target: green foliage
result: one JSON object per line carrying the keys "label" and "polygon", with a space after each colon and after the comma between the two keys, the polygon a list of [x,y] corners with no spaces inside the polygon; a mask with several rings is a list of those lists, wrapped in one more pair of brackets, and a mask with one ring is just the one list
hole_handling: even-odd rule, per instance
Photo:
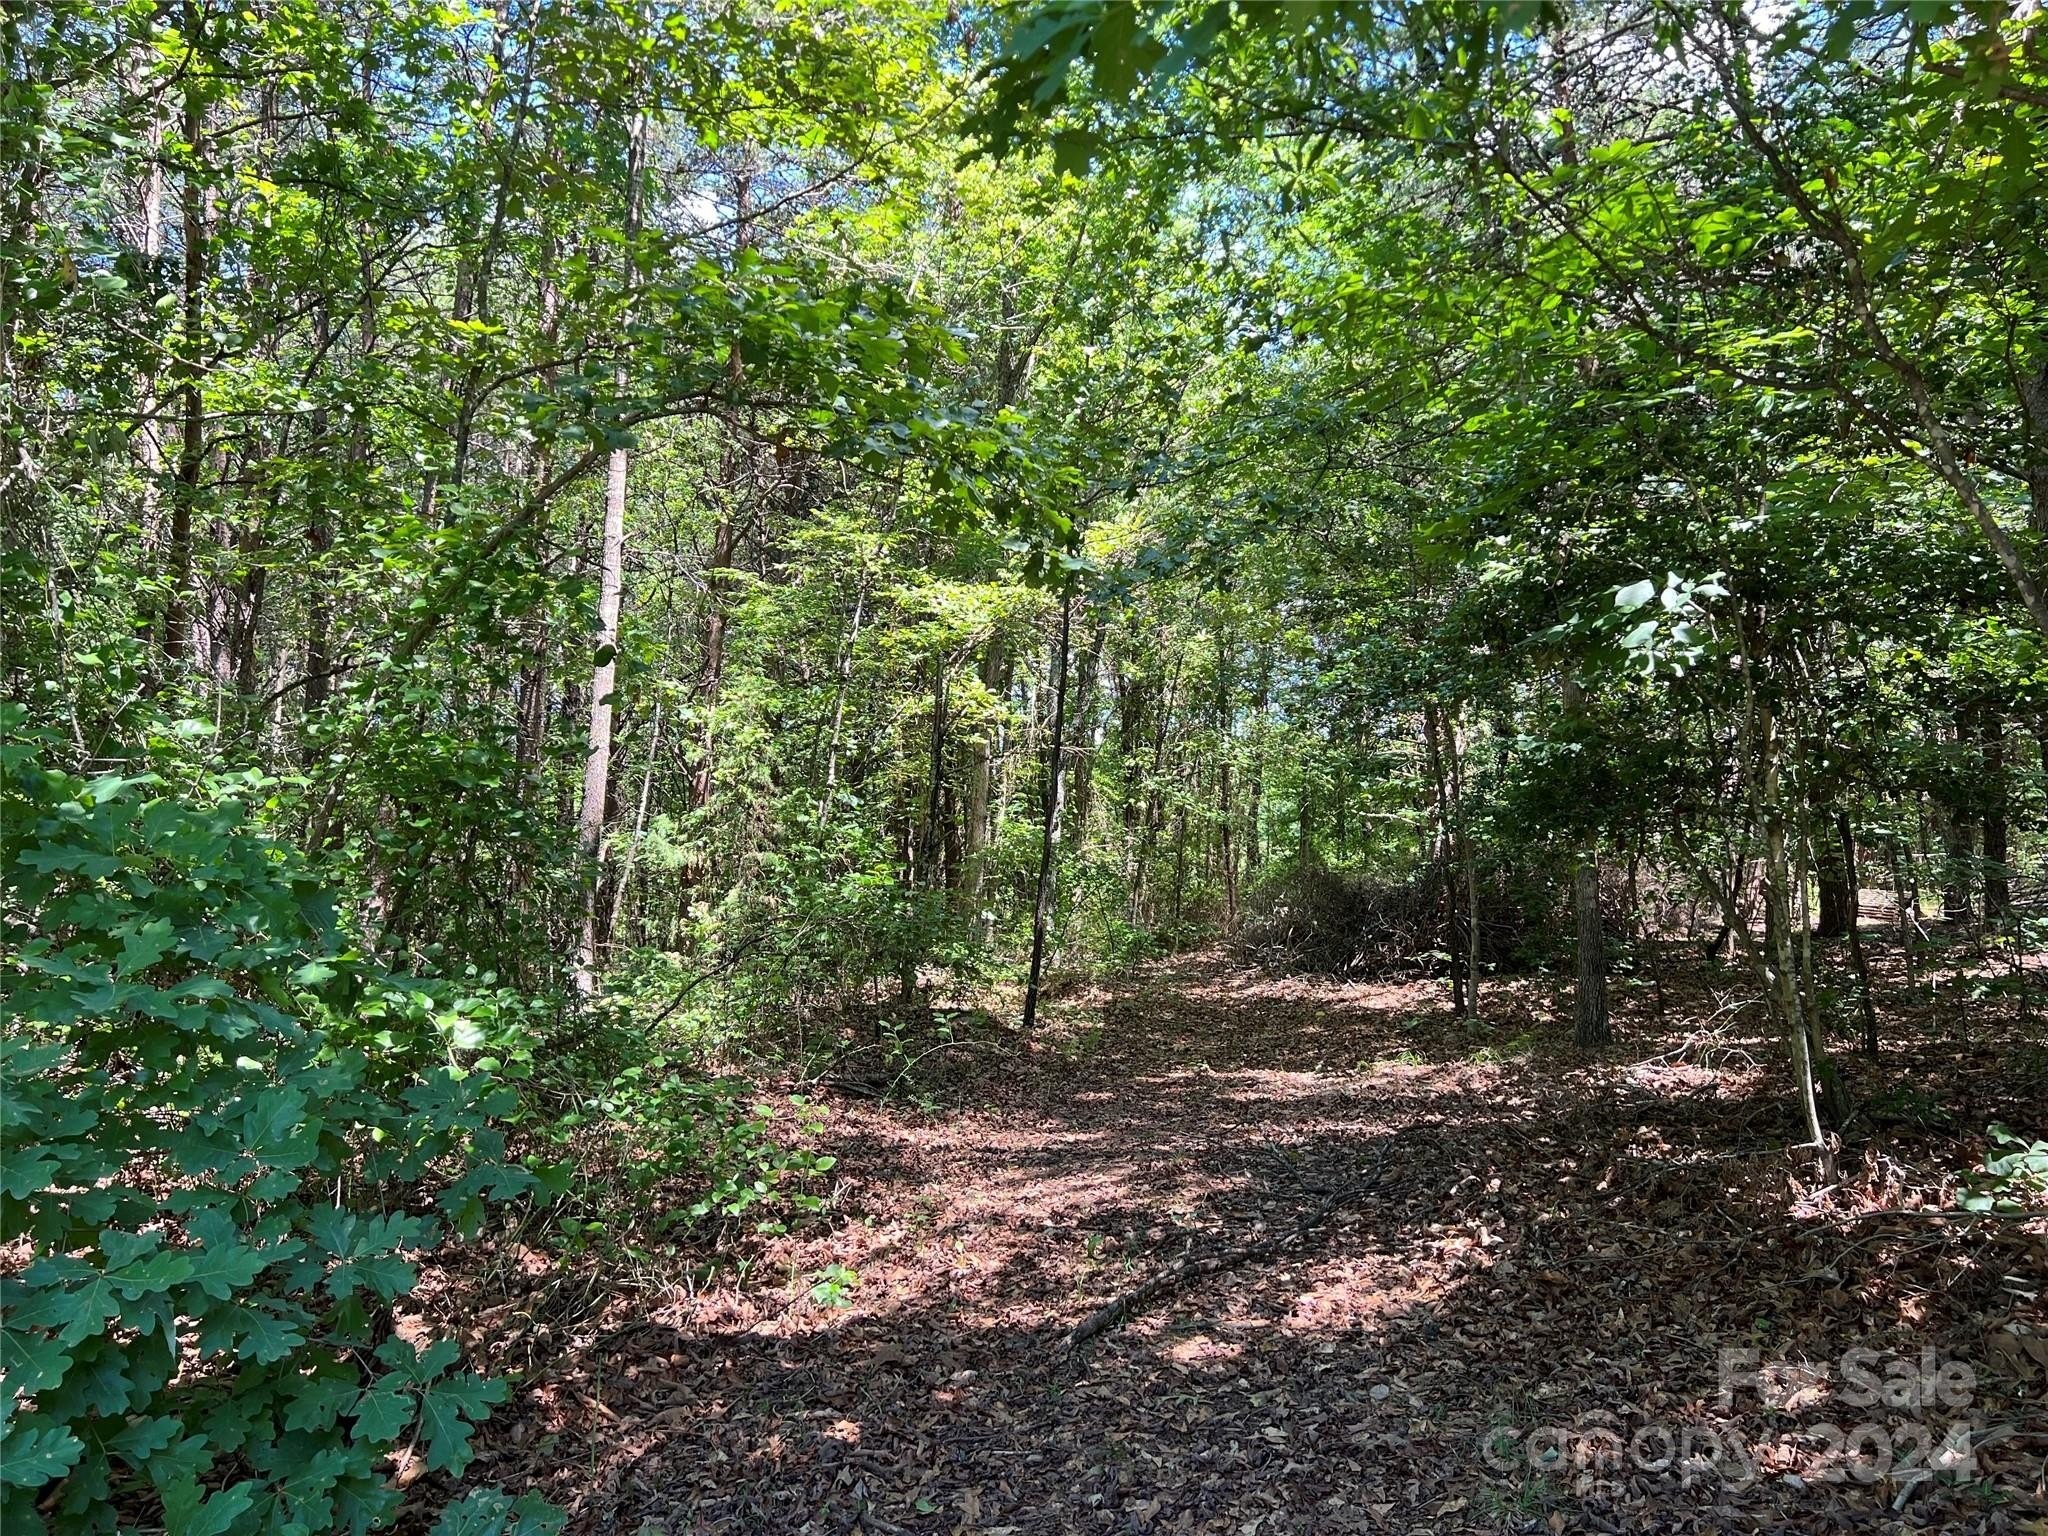
{"label": "green foliage", "polygon": [[823,1198],[805,1186],[833,1169],[836,1159],[796,1143],[824,1128],[822,1110],[800,1096],[789,1100],[794,1122],[784,1123],[743,1078],[702,1076],[693,1064],[658,1055],[634,1061],[564,1114],[548,1117],[549,1132],[567,1149],[576,1147],[592,1175],[573,1188],[571,1198],[598,1214],[580,1219],[580,1232],[625,1228],[647,1237],[752,1216],[765,1226],[781,1211],[808,1213],[822,1209]]}
{"label": "green foliage", "polygon": [[816,1306],[835,1310],[847,1308],[852,1305],[852,1292],[861,1284],[858,1272],[847,1266],[833,1263],[818,1273],[808,1293],[809,1300]]}
{"label": "green foliage", "polygon": [[1966,1178],[1959,1204],[1965,1211],[2016,1214],[2035,1208],[2043,1196],[2048,1196],[2048,1140],[2030,1140],[2002,1125],[1992,1125],[1988,1135],[1994,1150],[1987,1154],[1979,1171]]}
{"label": "green foliage", "polygon": [[343,947],[327,893],[289,850],[251,830],[234,780],[206,796],[170,797],[152,773],[81,777],[47,766],[48,747],[11,704],[0,708],[0,865],[5,874],[4,1184],[0,1184],[0,1241],[27,1244],[33,1259],[0,1283],[5,1295],[5,1526],[100,1532],[137,1519],[180,1533],[365,1531],[389,1521],[399,1501],[378,1466],[399,1443],[416,1444],[429,1467],[458,1474],[470,1459],[470,1428],[506,1395],[503,1385],[461,1370],[452,1340],[417,1348],[390,1332],[393,1309],[417,1279],[413,1255],[437,1243],[443,1223],[471,1232],[489,1204],[528,1194],[535,1175],[503,1160],[510,1090],[451,1064],[453,1047],[429,1031],[393,1032],[392,1019],[440,1016]]}
{"label": "green foliage", "polygon": [[563,1513],[531,1493],[514,1498],[496,1489],[475,1490],[447,1506],[432,1529],[431,1536],[554,1536],[566,1521]]}

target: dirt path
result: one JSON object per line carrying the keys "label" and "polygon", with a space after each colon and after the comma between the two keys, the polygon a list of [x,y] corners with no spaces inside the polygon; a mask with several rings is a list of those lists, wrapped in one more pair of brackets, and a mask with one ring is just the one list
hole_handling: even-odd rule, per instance
{"label": "dirt path", "polygon": [[[1440,989],[1273,982],[1204,957],[1160,968],[1066,1013],[1049,1034],[933,1109],[850,1104],[833,1116],[842,1180],[831,1223],[772,1251],[780,1272],[694,1299],[657,1288],[624,1303],[627,1323],[573,1341],[519,1417],[488,1429],[477,1477],[537,1482],[591,1532],[1231,1532],[1672,1530],[2037,1530],[2042,1437],[2039,1378],[1986,1379],[1952,1417],[2009,1429],[1977,1462],[1999,1497],[1898,1476],[1829,1482],[1810,1432],[1825,1401],[1768,1414],[1753,1393],[1717,1406],[1719,1350],[1826,1362],[1851,1345],[1982,1357],[1990,1332],[2026,1339],[2041,1315],[2009,1278],[2048,1255],[2036,1228],[1995,1231],[1959,1266],[1927,1245],[1933,1223],[1795,1219],[1785,1118],[1758,1041],[1625,1021],[1630,1047],[1603,1063],[1579,1059],[1563,1041],[1548,991],[1496,989],[1488,1025],[1469,1030],[1444,1016]],[[1070,1356],[1059,1340],[1094,1309],[1171,1265],[1288,1232],[1337,1192],[1327,1220],[1296,1247],[1168,1294]],[[1820,1203],[1884,1200],[1898,1171],[1872,1163]],[[1666,1438],[1721,1453],[1722,1471],[1652,1466]],[[858,1272],[848,1306],[815,1305],[809,1286],[832,1263]],[[1638,1449],[1606,1460],[1604,1430]]]}

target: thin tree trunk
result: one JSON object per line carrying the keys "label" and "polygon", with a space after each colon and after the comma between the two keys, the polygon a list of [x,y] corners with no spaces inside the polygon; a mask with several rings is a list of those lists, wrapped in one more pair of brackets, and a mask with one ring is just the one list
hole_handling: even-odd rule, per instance
{"label": "thin tree trunk", "polygon": [[1446,724],[1449,774],[1456,831],[1456,846],[1463,877],[1463,892],[1465,900],[1465,958],[1467,1015],[1476,1021],[1480,1016],[1479,980],[1481,969],[1481,933],[1475,847],[1471,839],[1464,780],[1465,752],[1464,731],[1457,712],[1452,712]]}
{"label": "thin tree trunk", "polygon": [[930,658],[933,672],[928,774],[921,838],[924,882],[929,889],[940,889],[949,883],[944,865],[945,837],[944,826],[947,816],[946,750],[948,735],[948,708],[947,685],[949,663],[943,647]]}
{"label": "thin tree trunk", "polygon": [[[1942,905],[1944,921],[1963,926],[1971,923],[1975,915],[1974,901],[1976,882],[1975,828],[1969,812],[1969,788],[1953,783],[1946,794],[1938,799],[1943,846]],[[1975,743],[1971,709],[1962,706],[1955,712],[1953,738],[1957,761],[1955,774],[1966,780],[1972,776]]]}
{"label": "thin tree trunk", "polygon": [[2024,476],[2029,489],[2029,528],[2035,535],[2048,535],[2048,361],[2043,361],[2039,368],[2018,374],[2018,390],[2026,431],[2025,446],[2027,459]]}
{"label": "thin tree trunk", "polygon": [[1781,775],[1775,717],[1752,698],[1751,709],[1757,721],[1758,811],[1763,837],[1766,979],[1772,1009],[1791,1046],[1798,1098],[1809,1145],[1824,1151],[1826,1144],[1815,1080],[1817,1068],[1798,983],[1793,943],[1788,839],[1780,792]]}
{"label": "thin tree trunk", "polygon": [[249,563],[239,591],[232,650],[234,683],[237,693],[245,701],[254,699],[259,689],[259,639],[268,584],[268,568],[259,562],[258,537],[252,536],[245,543],[245,558]]}
{"label": "thin tree trunk", "polygon": [[868,583],[868,571],[864,554],[848,633],[837,662],[834,701],[827,747],[823,789],[816,823],[821,829],[826,825],[838,782],[839,756],[846,701],[850,686],[853,658],[862,632]]}
{"label": "thin tree trunk", "polygon": [[182,14],[186,53],[181,132],[187,146],[180,198],[183,248],[180,320],[172,371],[179,396],[180,444],[172,493],[171,522],[166,553],[168,590],[162,634],[169,682],[175,685],[177,669],[191,652],[191,591],[193,576],[193,528],[200,501],[205,448],[203,381],[205,366],[205,297],[210,193],[205,180],[207,147],[206,108],[197,59],[205,37],[204,9],[194,0],[184,0]]}
{"label": "thin tree trunk", "polygon": [[[1814,855],[1815,880],[1818,892],[1818,918],[1815,934],[1824,940],[1847,937],[1855,926],[1857,895],[1850,870],[1850,862],[1845,860],[1839,839],[1822,837],[1815,840]],[[1831,825],[1840,825],[1845,818],[1841,811],[1822,811],[1822,820]]]}
{"label": "thin tree trunk", "polygon": [[1895,898],[1895,912],[1897,933],[1901,949],[1904,978],[1909,988],[1917,982],[1915,943],[1919,915],[1917,886],[1909,880],[1900,853],[1899,839],[1895,836],[1888,840],[1888,856]]}
{"label": "thin tree trunk", "polygon": [[1799,985],[1803,1019],[1814,1018],[1817,996],[1812,948],[1813,928],[1809,891],[1811,870],[1813,861],[1809,819],[1806,808],[1801,804],[1793,830],[1793,908],[1795,947],[1799,969]]}
{"label": "thin tree trunk", "polygon": [[590,686],[587,746],[578,815],[578,849],[582,883],[583,913],[574,971],[575,988],[584,997],[595,993],[600,930],[603,849],[612,752],[624,541],[624,520],[630,453],[622,446],[609,455],[601,546],[598,648]]}
{"label": "thin tree trunk", "polygon": [[1062,799],[1062,741],[1065,725],[1068,661],[1073,600],[1070,589],[1062,599],[1056,649],[1048,764],[1049,781],[1034,902],[1032,934],[1026,992],[1021,1025],[1027,1032],[1035,1026],[1043,967],[1044,952],[1056,894],[1056,860]]}
{"label": "thin tree trunk", "polygon": [[[1155,706],[1154,728],[1149,770],[1146,779],[1138,850],[1134,901],[1143,895],[1143,906],[1134,906],[1134,912],[1142,912],[1148,922],[1157,915],[1150,899],[1151,866],[1157,854],[1159,834],[1166,828],[1166,811],[1163,786],[1169,731],[1178,696],[1183,657],[1180,649],[1175,649],[1173,669]],[[1182,849],[1177,841],[1175,849],[1175,880],[1173,896],[1176,924],[1179,912],[1182,872]]]}
{"label": "thin tree trunk", "polygon": [[[990,836],[992,772],[996,724],[993,720],[985,730],[975,732],[969,743],[966,777],[967,800],[962,831],[962,875],[964,895],[970,904],[979,901],[985,879],[986,852]],[[982,650],[977,672],[984,689],[1002,706],[1007,693],[1008,644],[1006,631],[999,624],[991,633]]]}
{"label": "thin tree trunk", "polygon": [[[660,757],[664,701],[657,697],[652,712],[649,743],[636,808],[632,836],[625,851],[619,876],[614,889],[607,931],[617,933],[648,822],[655,769]],[[644,935],[644,921],[640,926]]]}
{"label": "thin tree trunk", "polygon": [[2008,840],[2008,788],[2006,780],[2005,719],[1995,704],[1986,703],[1981,710],[1979,723],[1986,800],[1981,824],[1984,913],[1987,924],[1995,924],[2005,917],[2012,906]]}
{"label": "thin tree trunk", "polygon": [[[317,470],[308,477],[306,543],[309,570],[306,625],[304,719],[308,726],[323,710],[332,686],[332,610],[326,561],[333,544],[333,526],[327,491],[327,476]],[[311,413],[310,430],[318,451],[323,451],[330,425],[328,410],[323,403]],[[330,339],[330,320],[324,300],[314,310],[315,347],[324,354]]]}
{"label": "thin tree trunk", "polygon": [[[518,681],[519,712],[514,758],[520,771],[522,794],[532,792],[545,751],[549,716],[551,623],[548,601],[544,598],[535,602],[522,624],[527,656]],[[543,270],[536,288],[544,348],[551,356],[558,342],[561,292],[552,277],[557,253],[552,237],[542,240],[540,251]],[[550,453],[548,444],[544,439],[533,446],[529,479],[537,494],[549,479]],[[537,569],[542,565],[542,519],[535,518],[528,532],[529,556]],[[551,387],[556,379],[553,365],[542,368],[543,384]]]}
{"label": "thin tree trunk", "polygon": [[[160,533],[160,511],[165,463],[159,415],[162,404],[158,392],[158,372],[155,352],[145,349],[139,362],[135,448],[141,475],[140,521],[145,547],[152,547]],[[139,197],[139,247],[152,301],[156,297],[164,240],[163,208],[165,181],[163,149],[164,119],[155,94],[151,93],[144,142],[145,163]],[[147,72],[149,49],[145,43],[141,68]]]}
{"label": "thin tree trunk", "polygon": [[1957,805],[1950,803],[1940,806],[1943,837],[1943,855],[1942,916],[1945,921],[1959,925],[1968,925],[1974,917],[1972,866],[1975,860],[1972,830],[1967,818]]}
{"label": "thin tree trunk", "polygon": [[[578,844],[583,911],[573,975],[576,991],[587,998],[597,990],[597,957],[602,938],[602,867],[612,751],[630,449],[618,445],[609,453],[601,539],[597,655],[592,674],[587,744],[578,821]],[[644,125],[637,117],[630,130],[624,227],[629,250],[637,232]],[[622,392],[627,384],[623,368],[617,380]],[[622,278],[630,284],[633,275],[628,264]]]}
{"label": "thin tree trunk", "polygon": [[1879,1053],[1879,1032],[1874,1006],[1872,982],[1862,940],[1857,846],[1851,822],[1846,811],[1838,809],[1835,814],[1835,832],[1852,897],[1847,934],[1852,962],[1858,981],[1860,1006],[1864,1028],[1863,1043],[1865,1054],[1874,1057]]}
{"label": "thin tree trunk", "polygon": [[1271,645],[1261,646],[1257,689],[1253,719],[1253,749],[1248,771],[1244,866],[1246,883],[1251,884],[1255,880],[1263,859],[1261,824],[1264,794],[1264,768],[1265,722],[1270,703],[1273,663]]}
{"label": "thin tree trunk", "polygon": [[1444,948],[1450,973],[1453,1013],[1462,1017],[1468,1013],[1464,963],[1467,950],[1462,939],[1453,825],[1454,820],[1437,708],[1434,703],[1424,703],[1422,715],[1425,754],[1435,806],[1433,844],[1430,861],[1441,874],[1445,919]]}
{"label": "thin tree trunk", "polygon": [[[1000,714],[987,730],[978,732],[968,744],[967,805],[962,825],[961,874],[963,894],[970,905],[979,903],[986,877],[987,851],[994,837],[991,800],[994,757],[1001,725]],[[1001,318],[994,361],[993,402],[998,411],[1013,405],[1028,376],[1031,360],[1029,348],[1020,354],[1015,341],[1015,296],[1007,286],[1000,294]],[[983,687],[994,697],[1000,710],[1007,707],[1011,670],[1009,635],[999,620],[991,630],[979,660],[978,674]]]}
{"label": "thin tree trunk", "polygon": [[[1593,1048],[1611,1043],[1612,1033],[1607,997],[1606,943],[1599,898],[1599,840],[1597,833],[1588,835],[1575,852],[1572,882],[1576,938],[1574,1013],[1574,1039],[1580,1047]],[[1585,691],[1576,673],[1568,672],[1563,679],[1563,703],[1567,716],[1577,722],[1585,713]]]}
{"label": "thin tree trunk", "polygon": [[1238,892],[1236,854],[1233,832],[1232,771],[1230,757],[1232,738],[1230,663],[1226,637],[1219,625],[1217,636],[1217,695],[1216,699],[1218,848],[1224,896],[1224,927],[1226,932],[1234,932],[1238,924]]}
{"label": "thin tree trunk", "polygon": [[726,577],[733,565],[737,534],[729,500],[723,507],[705,572],[708,605],[697,694],[702,725],[698,757],[692,773],[690,799],[692,810],[703,810],[711,801],[715,781],[716,707],[721,690],[728,620],[726,609]]}
{"label": "thin tree trunk", "polygon": [[1077,670],[1072,727],[1069,731],[1070,784],[1062,834],[1070,847],[1079,848],[1086,843],[1093,812],[1093,773],[1096,735],[1095,710],[1103,654],[1109,626],[1106,622],[1097,622],[1090,647],[1083,653]]}
{"label": "thin tree trunk", "polygon": [[1173,816],[1174,849],[1173,880],[1171,898],[1172,924],[1176,945],[1183,918],[1186,871],[1185,839],[1186,823],[1185,811],[1177,807]]}
{"label": "thin tree trunk", "polygon": [[[728,440],[721,476],[727,494],[721,499],[719,520],[704,575],[707,605],[700,676],[697,689],[702,732],[698,760],[691,779],[690,802],[692,810],[701,811],[710,804],[715,785],[716,711],[721,689],[728,626],[727,587],[738,539],[735,513],[740,497],[739,459],[744,451],[739,444]],[[751,240],[751,174],[743,170],[735,179],[735,254],[747,250]],[[735,343],[727,357],[728,386],[736,396],[745,378],[741,352]]]}
{"label": "thin tree trunk", "polygon": [[1847,1117],[1846,1095],[1826,1051],[1824,1038],[1800,991],[1795,952],[1791,856],[1784,805],[1781,735],[1776,714],[1756,684],[1758,657],[1749,650],[1746,628],[1737,614],[1736,629],[1743,695],[1742,754],[1750,778],[1748,815],[1761,836],[1761,871],[1765,929],[1763,946],[1758,948],[1739,909],[1739,885],[1719,893],[1728,930],[1759,972],[1774,1020],[1787,1036],[1794,1067],[1795,1087],[1808,1143],[1816,1148],[1825,1172],[1833,1161],[1821,1117],[1817,1084],[1837,1118]]}

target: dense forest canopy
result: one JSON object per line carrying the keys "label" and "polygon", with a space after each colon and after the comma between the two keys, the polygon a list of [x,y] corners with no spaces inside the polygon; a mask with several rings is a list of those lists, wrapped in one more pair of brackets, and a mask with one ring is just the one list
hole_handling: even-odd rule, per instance
{"label": "dense forest canopy", "polygon": [[[1088,0],[945,7],[926,0],[0,0],[0,549],[5,985],[0,1506],[8,1531],[542,1531],[563,1518],[535,1491],[454,1488],[505,1385],[418,1296],[463,1297],[456,1251],[530,1255],[541,1273],[723,1272],[838,1209],[828,1098],[944,1107],[934,1072],[1069,1049],[1071,998],[1216,953],[1261,974],[1401,986],[1454,1032],[1554,1018],[1541,1053],[1568,1066],[1748,1018],[1769,1145],[1812,1212],[1884,1159],[1885,1113],[1913,1093],[1949,1136],[1934,1204],[2025,1242],[2048,1184],[2034,957],[2048,940],[2048,32],[2040,4]],[[1999,1040],[1992,1088],[1952,1092],[1923,1031],[1972,1041]],[[788,1282],[823,1317],[851,1307],[859,1272],[835,1260]],[[1076,1328],[1073,1348],[1205,1270],[1194,1267]]]}

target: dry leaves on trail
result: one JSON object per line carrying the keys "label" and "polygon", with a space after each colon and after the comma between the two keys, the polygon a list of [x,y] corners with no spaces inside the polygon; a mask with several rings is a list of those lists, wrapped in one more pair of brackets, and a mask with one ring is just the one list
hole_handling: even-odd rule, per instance
{"label": "dry leaves on trail", "polygon": [[[771,1245],[752,1287],[689,1296],[672,1285],[610,1296],[596,1321],[555,1330],[544,1377],[485,1429],[477,1477],[543,1489],[588,1532],[1294,1532],[2026,1530],[2042,1494],[2044,1320],[2037,1283],[2048,1262],[2041,1224],[1840,1219],[1912,1196],[1916,1169],[1967,1160],[1965,1136],[1896,1137],[1820,1193],[1804,1187],[1762,1040],[1703,1065],[1695,1031],[1624,1018],[1631,1047],[1599,1061],[1572,1052],[1537,982],[1495,988],[1503,1022],[1473,1032],[1447,1018],[1429,984],[1380,987],[1269,980],[1209,957],[1172,964],[1071,1006],[1054,1028],[942,1112],[857,1101],[837,1112],[831,1132],[844,1181],[830,1223]],[[1751,1349],[1760,1362],[1833,1362],[1852,1346],[1969,1362],[1975,1483],[1829,1460],[1838,1397],[1718,1399],[1722,1349]],[[1999,1061],[1902,1043],[1886,1066],[1899,1085],[1939,1071],[1989,1094]],[[1753,1476],[1630,1453],[1661,1438],[1747,1454]],[[835,1262],[860,1274],[845,1311],[811,1305],[804,1278]],[[1062,1349],[1075,1325],[1134,1295],[1094,1336]],[[1893,1435],[1949,1420],[1890,1412]],[[1334,1189],[1362,1192],[1302,1226]],[[1143,1289],[1178,1264],[1185,1283]]]}

